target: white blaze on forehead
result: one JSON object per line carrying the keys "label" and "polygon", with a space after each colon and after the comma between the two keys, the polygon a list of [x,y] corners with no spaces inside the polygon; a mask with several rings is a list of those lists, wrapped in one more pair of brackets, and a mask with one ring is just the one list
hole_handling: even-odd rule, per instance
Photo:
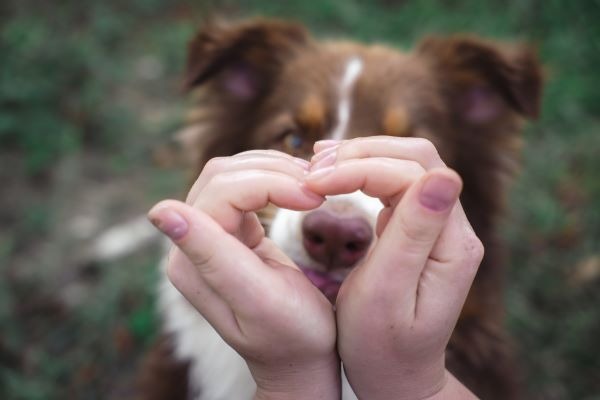
{"label": "white blaze on forehead", "polygon": [[341,80],[338,87],[338,94],[337,123],[331,134],[331,139],[340,140],[344,138],[347,130],[350,119],[350,115],[352,104],[352,92],[363,68],[363,63],[361,59],[357,57],[354,57],[347,62],[342,79]]}

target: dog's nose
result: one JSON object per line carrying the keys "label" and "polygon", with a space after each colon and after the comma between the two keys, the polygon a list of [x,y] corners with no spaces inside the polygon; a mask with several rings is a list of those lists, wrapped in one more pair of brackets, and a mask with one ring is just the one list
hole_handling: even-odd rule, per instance
{"label": "dog's nose", "polygon": [[369,222],[364,218],[357,216],[339,216],[324,210],[315,210],[305,216],[302,223],[303,245],[310,257],[323,264],[328,268],[350,267],[357,263],[367,252],[373,239],[373,231]]}

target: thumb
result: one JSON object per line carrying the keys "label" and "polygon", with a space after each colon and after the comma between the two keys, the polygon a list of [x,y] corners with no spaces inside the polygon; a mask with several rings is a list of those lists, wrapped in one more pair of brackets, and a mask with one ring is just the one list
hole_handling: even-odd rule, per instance
{"label": "thumb", "polygon": [[369,265],[379,272],[374,276],[387,277],[395,277],[392,290],[396,293],[399,289],[403,293],[413,293],[417,287],[421,273],[439,236],[442,231],[457,200],[462,187],[462,182],[457,173],[447,168],[434,168],[429,171],[408,189],[396,207],[380,237],[378,243],[369,259]]}
{"label": "thumb", "polygon": [[[253,251],[227,232],[207,214],[184,203],[173,200],[167,200],[159,203],[149,211],[148,218],[158,229],[171,239],[174,244],[186,257],[200,275],[203,281],[235,309],[239,305],[247,304],[248,299],[236,298],[241,293],[246,293],[251,290],[259,291],[268,285],[266,281],[272,272]],[[177,271],[186,268],[180,263],[170,263],[168,273],[175,286],[190,286],[185,282],[177,282],[191,276],[185,271]]]}

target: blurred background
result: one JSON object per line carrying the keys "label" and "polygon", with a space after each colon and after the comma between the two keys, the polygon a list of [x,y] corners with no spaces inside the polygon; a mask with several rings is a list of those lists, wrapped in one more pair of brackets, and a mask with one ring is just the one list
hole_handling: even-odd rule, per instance
{"label": "blurred background", "polygon": [[407,0],[233,1],[126,0],[40,2],[31,0],[3,0],[0,4],[0,399],[86,399],[127,398],[136,366],[156,333],[155,289],[160,246],[149,236],[145,246],[132,254],[93,259],[90,245],[113,227],[136,220],[158,199],[181,196],[187,178],[182,169],[158,157],[156,150],[184,126],[186,99],[180,89],[186,43],[204,18],[214,14],[233,18],[257,15],[289,17],[301,20],[319,36],[348,37],[365,41],[380,41],[407,49],[425,33],[470,32],[501,39],[530,41],[537,44],[548,74],[542,117],[527,128],[523,170],[512,190],[510,213],[502,231],[512,251],[507,298],[510,328],[517,340],[529,388],[543,399],[600,399],[600,112],[600,1],[519,0]]}

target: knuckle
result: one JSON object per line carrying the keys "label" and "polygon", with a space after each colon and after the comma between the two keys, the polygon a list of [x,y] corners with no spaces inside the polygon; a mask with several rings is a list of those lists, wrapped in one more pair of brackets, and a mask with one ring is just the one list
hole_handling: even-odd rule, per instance
{"label": "knuckle", "polygon": [[185,264],[189,265],[190,263],[199,269],[200,271],[205,272],[214,264],[215,250],[207,246],[198,246],[198,240],[191,240],[188,238],[177,246],[169,260],[167,267],[167,275],[172,274],[175,276],[182,273],[181,269],[185,269]]}
{"label": "knuckle", "polygon": [[426,173],[426,171],[423,165],[416,161],[408,160],[406,162],[415,177],[420,177]]}
{"label": "knuckle", "polygon": [[211,176],[206,185],[206,187],[226,187],[231,184],[231,176],[236,173],[228,172],[219,172],[221,173],[216,173]]}
{"label": "knuckle", "polygon": [[416,144],[417,148],[417,152],[425,159],[430,161],[432,160],[436,160],[440,158],[439,154],[435,146],[431,140],[424,138],[418,138]]}
{"label": "knuckle", "polygon": [[481,262],[484,256],[485,251],[484,246],[482,242],[474,233],[470,233],[464,240],[464,264],[470,268],[477,269]]}
{"label": "knuckle", "polygon": [[225,157],[215,157],[206,162],[206,163],[202,171],[202,175],[206,175],[211,176],[215,174],[223,168],[223,165],[225,161]]}
{"label": "knuckle", "polygon": [[336,150],[338,159],[361,158],[372,156],[369,144],[373,141],[374,137],[358,137],[340,142]]}
{"label": "knuckle", "polygon": [[195,266],[200,268],[203,270],[207,269],[213,264],[212,261],[214,258],[214,254],[210,252],[202,252],[195,250],[190,250],[187,255],[190,260]]}

